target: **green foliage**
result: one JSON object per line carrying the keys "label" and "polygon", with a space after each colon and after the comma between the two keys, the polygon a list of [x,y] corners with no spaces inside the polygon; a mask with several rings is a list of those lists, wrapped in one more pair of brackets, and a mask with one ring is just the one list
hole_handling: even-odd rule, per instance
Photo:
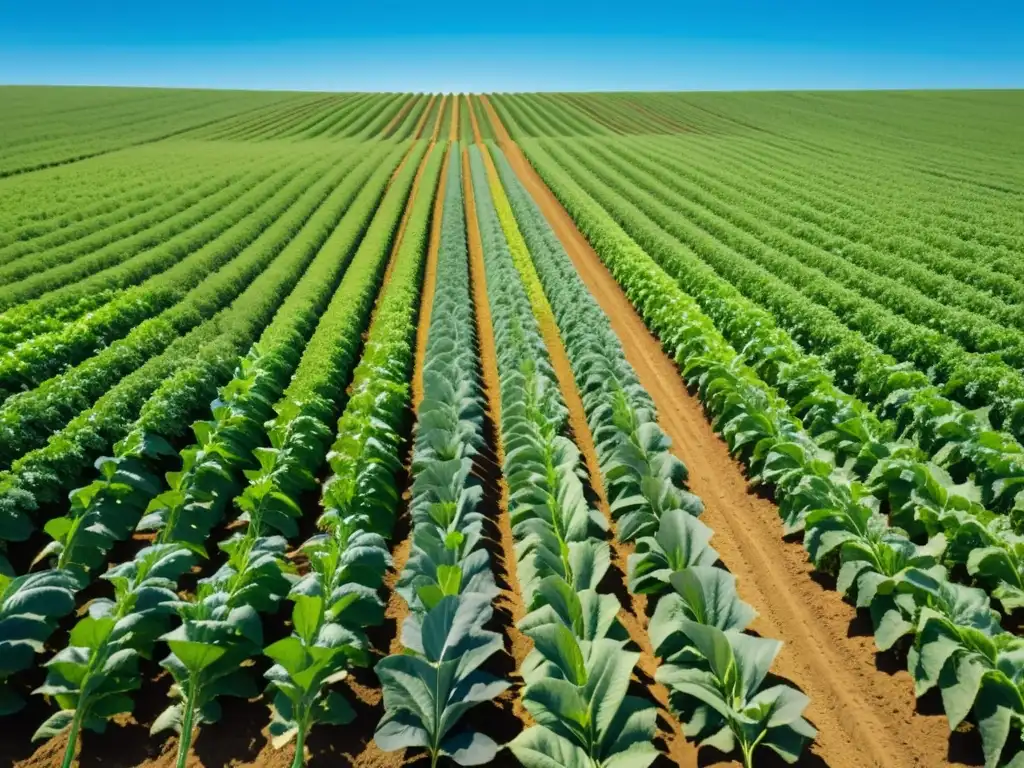
{"label": "green foliage", "polygon": [[[916,544],[878,512],[879,502],[849,468],[837,467],[834,454],[815,443],[785,403],[730,346],[700,307],[623,232],[581,188],[537,153],[532,153],[543,175],[573,215],[648,324],[683,367],[683,376],[694,384],[717,429],[733,450],[743,456],[752,479],[773,485],[781,510],[792,531],[804,531],[805,545],[818,567],[838,570],[838,587],[871,615],[879,648],[889,648],[906,636],[920,644],[920,619],[934,609],[955,627],[975,628],[979,616],[984,618],[982,633],[995,638],[1005,637],[983,591],[951,583],[940,560],[948,543],[941,533],[924,544]],[[1015,703],[994,711],[992,698],[969,695],[948,712],[951,722],[960,722],[962,711],[972,711],[977,722],[986,724],[981,730],[988,765],[994,766],[1014,727]],[[924,492],[907,493],[894,486],[892,498],[912,500],[912,515],[926,522],[925,509],[952,519],[964,504],[948,499],[959,492],[947,485],[933,483],[934,475],[918,474]],[[1003,669],[1010,678],[1019,680],[1017,657],[1007,656]],[[911,653],[907,664],[915,680],[924,679],[915,654]],[[947,673],[954,688],[964,680],[954,662]],[[962,613],[958,606],[977,604],[972,612]],[[965,641],[964,635],[952,634],[954,646]],[[901,461],[908,457],[897,455],[881,461]],[[911,482],[915,474],[901,472]],[[987,720],[995,711],[996,721]]]}
{"label": "green foliage", "polygon": [[471,707],[494,698],[508,688],[509,684],[481,670],[488,658],[502,648],[502,638],[498,633],[483,629],[493,613],[489,596],[469,592],[461,595],[447,595],[421,614],[412,613],[402,626],[402,642],[406,652],[387,657],[376,665],[375,670],[383,686],[385,714],[375,734],[376,743],[386,751],[412,747],[424,747],[431,756],[431,764],[436,766],[439,755],[449,756],[458,765],[481,765],[493,760],[499,746],[483,733],[464,730],[453,731],[459,720]]}
{"label": "green foliage", "polygon": [[[434,763],[444,754],[462,766],[490,762],[499,747],[486,734],[457,730],[458,720],[472,707],[490,700],[508,686],[478,669],[503,646],[499,635],[482,629],[492,616],[491,602],[498,594],[484,542],[483,517],[477,508],[483,490],[471,477],[474,458],[484,441],[479,363],[475,349],[476,337],[470,289],[459,149],[457,143],[450,148],[443,213],[440,247],[436,266],[437,282],[431,301],[431,317],[423,369],[424,397],[418,408],[412,459],[412,550],[395,588],[413,611],[402,630],[403,652],[386,657],[374,668],[384,687],[385,714],[374,737],[383,750],[424,747]],[[440,651],[435,635],[449,638]]]}
{"label": "green foliage", "polygon": [[[404,413],[408,405],[407,381],[411,367],[416,306],[431,205],[440,167],[441,149],[436,147],[424,161],[420,188],[388,282],[378,300],[363,355],[353,374],[348,402],[338,422],[336,440],[327,457],[333,473],[323,487],[323,511],[317,526],[326,533],[311,538],[302,548],[309,558],[312,571],[295,584],[289,596],[294,602],[292,635],[264,650],[276,663],[266,674],[274,694],[272,731],[275,747],[296,740],[294,766],[304,765],[304,743],[310,729],[318,722],[342,724],[355,715],[341,695],[327,687],[342,678],[353,664],[368,665],[362,628],[383,621],[383,605],[377,593],[391,559],[386,543],[399,500],[395,474],[400,465]],[[377,218],[360,250],[379,263],[366,265],[364,281],[381,274],[380,263],[384,260],[424,147],[410,158],[382,205],[382,218]],[[322,448],[316,462],[324,460]]]}

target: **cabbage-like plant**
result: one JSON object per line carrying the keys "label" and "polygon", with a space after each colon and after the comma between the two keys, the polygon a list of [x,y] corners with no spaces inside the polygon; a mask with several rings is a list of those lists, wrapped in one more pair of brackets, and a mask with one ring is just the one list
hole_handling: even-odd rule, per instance
{"label": "cabbage-like plant", "polygon": [[845,509],[818,509],[806,516],[808,531],[805,543],[813,560],[820,563],[836,552],[840,563],[836,590],[855,598],[856,607],[869,610],[874,626],[876,644],[881,651],[890,648],[902,637],[913,633],[918,609],[919,573],[946,581],[946,571],[939,561],[947,543],[941,534],[924,545],[913,544],[900,529],[890,528],[883,517],[864,505],[848,504]]}
{"label": "cabbage-like plant", "polygon": [[523,731],[508,746],[526,768],[551,768],[556,765],[572,768],[611,768],[616,765],[644,768],[658,757],[654,743],[657,710],[652,704],[627,692],[633,670],[640,654],[625,650],[623,641],[607,638],[590,641],[577,639],[569,628],[558,622],[533,628],[529,633],[535,644],[535,652],[542,661],[523,673],[526,681],[523,703],[537,724]]}
{"label": "cabbage-like plant", "polygon": [[86,577],[101,566],[115,543],[127,539],[135,529],[149,501],[160,492],[160,481],[150,466],[161,456],[173,454],[173,448],[158,436],[134,431],[115,445],[114,457],[100,457],[94,464],[100,475],[96,480],[69,493],[70,508],[66,516],[53,518],[46,523],[43,531],[53,539],[36,557],[37,562],[50,558],[55,558],[55,567],[80,571]]}
{"label": "cabbage-like plant", "polygon": [[689,650],[703,660],[703,664],[666,665],[659,669],[657,679],[668,686],[677,710],[688,715],[684,733],[702,745],[712,746],[726,753],[739,749],[745,768],[752,768],[755,749],[768,747],[789,763],[795,763],[804,747],[816,736],[816,730],[801,716],[809,701],[804,694],[786,685],[777,685],[761,689],[768,671],[781,646],[779,641],[747,635],[737,630],[728,630],[680,618],[679,629],[692,645]]}
{"label": "cabbage-like plant", "polygon": [[460,765],[480,765],[492,761],[499,747],[491,738],[480,732],[457,728],[461,718],[472,706],[491,700],[507,689],[509,684],[482,670],[481,666],[503,646],[500,634],[484,629],[493,612],[489,598],[473,594],[445,596],[423,615],[411,614],[403,623],[401,639],[406,651],[383,659],[374,667],[383,687],[385,714],[375,734],[376,743],[386,751],[417,747],[427,749],[433,767],[444,754]]}
{"label": "cabbage-like plant", "polygon": [[309,558],[311,571],[293,585],[288,597],[295,603],[292,612],[293,634],[266,647],[263,652],[276,663],[265,673],[273,694],[271,731],[274,746],[280,748],[294,739],[296,743],[294,766],[304,765],[303,748],[310,729],[317,723],[345,724],[355,713],[340,692],[330,690],[329,686],[343,679],[352,666],[368,664],[367,642],[360,628],[380,622],[383,618],[383,606],[377,592],[390,561],[390,555],[381,536],[366,531],[366,522],[357,516],[338,520],[329,533],[312,537],[301,549]]}
{"label": "cabbage-like plant", "polygon": [[[996,767],[1012,730],[1021,733],[1024,723],[1024,640],[1000,628],[997,614],[991,607],[983,590],[950,583],[919,572],[913,578],[921,607],[917,617],[915,641],[908,655],[908,668],[915,681],[918,697],[935,688],[940,691],[945,711],[951,728],[956,728],[972,711],[979,728],[987,768]],[[1020,763],[1019,755],[1010,765]]]}
{"label": "cabbage-like plant", "polygon": [[770,667],[782,644],[777,641],[750,636],[743,633],[756,614],[737,594],[735,577],[718,567],[694,566],[672,574],[670,581],[674,591],[660,599],[648,629],[656,654],[665,660],[656,677],[669,688],[671,705],[685,724],[685,735],[727,753],[739,748],[746,766],[752,766],[754,749],[766,745],[789,762],[794,762],[805,745],[816,736],[814,729],[800,716],[808,702],[806,696],[791,687],[780,684],[761,690]]}
{"label": "cabbage-like plant", "polygon": [[177,602],[173,606],[183,623],[162,637],[172,651],[161,663],[173,676],[175,683],[171,691],[173,702],[154,722],[152,733],[171,729],[179,734],[178,766],[184,767],[195,727],[219,720],[221,712],[219,697],[226,695],[250,698],[258,694],[248,661],[262,651],[263,637],[259,614],[273,612],[290,587],[291,569],[283,560],[287,542],[281,537],[259,538],[237,534],[221,545],[229,560],[209,578],[201,580],[194,600]]}
{"label": "cabbage-like plant", "polygon": [[[545,578],[538,589],[537,598],[541,605],[518,622],[517,627],[528,635],[540,628],[549,625],[560,625],[566,627],[580,640],[593,641],[608,637],[621,641],[626,639],[625,631],[616,618],[621,607],[615,595],[602,594],[592,589],[579,591],[559,576],[553,575]],[[531,654],[523,667],[533,662],[540,663],[539,654]]]}
{"label": "cabbage-like plant", "polygon": [[708,544],[714,532],[693,516],[681,510],[676,509],[663,513],[655,535],[644,537],[638,540],[635,552],[630,554],[627,562],[630,591],[637,594],[658,594],[666,590],[673,573],[695,566],[713,565],[718,559],[718,552]]}

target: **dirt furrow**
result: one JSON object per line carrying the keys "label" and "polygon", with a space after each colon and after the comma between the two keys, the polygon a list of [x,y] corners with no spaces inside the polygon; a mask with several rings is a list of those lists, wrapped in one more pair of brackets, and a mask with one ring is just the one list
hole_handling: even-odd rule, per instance
{"label": "dirt furrow", "polygon": [[443,118],[446,106],[447,97],[442,97],[441,103],[439,107],[438,113],[433,126],[430,139],[432,143],[437,141],[440,128],[443,122]]}
{"label": "dirt furrow", "polygon": [[457,140],[458,136],[459,106],[459,100],[456,96],[453,103],[453,110],[452,119],[449,128],[449,133],[448,137],[449,141],[453,141]]}
{"label": "dirt furrow", "polygon": [[657,407],[661,426],[673,440],[673,450],[690,469],[690,488],[704,500],[706,510],[703,520],[717,532],[712,541],[727,568],[737,576],[741,596],[760,613],[752,629],[786,642],[772,670],[792,681],[812,698],[807,714],[819,729],[819,737],[806,759],[837,768],[928,766],[948,765],[949,734],[943,717],[916,713],[911,677],[904,670],[894,671],[874,651],[872,638],[856,636],[856,611],[837,594],[817,582],[801,545],[784,541],[776,505],[749,489],[741,467],[730,455],[724,442],[713,432],[699,401],[687,390],[673,361],[665,354],[593,249],[508,135],[486,97],[483,103],[510,163],[547,218],[592,294],[608,315],[629,360]]}
{"label": "dirt furrow", "polygon": [[[436,284],[436,264],[440,241],[441,211],[443,207],[444,191],[446,184],[445,175],[442,170],[433,210],[430,236],[426,260],[417,329],[411,396],[412,411],[415,412],[423,398],[423,368],[426,343],[431,315],[433,291]],[[397,520],[398,529],[394,538],[399,541],[392,549],[392,568],[385,577],[385,589],[389,596],[384,618],[394,623],[394,633],[391,638],[388,654],[401,653],[401,626],[408,612],[408,606],[394,588],[399,575],[407,562],[411,547],[407,506],[411,498],[409,487],[405,488],[403,495],[403,506]],[[395,243],[394,253],[400,245],[407,219],[410,214],[419,186],[420,178],[430,153],[429,149],[417,174]],[[411,451],[405,465],[406,472],[411,484]]]}

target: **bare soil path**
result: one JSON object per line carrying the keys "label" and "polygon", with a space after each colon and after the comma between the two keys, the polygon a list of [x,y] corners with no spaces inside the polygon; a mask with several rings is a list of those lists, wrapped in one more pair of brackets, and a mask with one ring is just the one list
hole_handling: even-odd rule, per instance
{"label": "bare soil path", "polygon": [[819,729],[819,737],[804,762],[837,768],[941,766],[960,756],[957,738],[951,743],[944,717],[917,713],[910,675],[874,652],[873,639],[861,633],[854,608],[816,580],[801,545],[785,541],[776,505],[749,489],[741,467],[730,455],[726,445],[713,431],[698,399],[689,393],[674,363],[662,350],[603,263],[507,132],[486,96],[481,98],[499,141],[515,171],[542,210],[593,296],[609,317],[628,359],[657,406],[661,426],[673,440],[673,450],[689,467],[691,489],[703,499],[707,509],[702,519],[717,532],[712,541],[727,568],[737,576],[741,596],[760,613],[753,630],[786,642],[772,670],[797,685],[812,698],[807,715]]}
{"label": "bare soil path", "polygon": [[470,97],[468,94],[466,97],[467,102],[466,107],[468,113],[475,144],[483,145],[483,139],[480,131],[475,112],[471,107],[469,101]]}
{"label": "bare soil path", "polygon": [[[417,124],[414,129],[412,136],[413,139],[423,138],[422,134],[426,123],[430,114],[434,100],[439,97],[432,97],[431,102],[421,115],[418,120]],[[435,121],[434,128],[435,132],[439,123],[441,114],[443,113],[445,96],[440,96],[441,102],[438,113],[438,117]]]}

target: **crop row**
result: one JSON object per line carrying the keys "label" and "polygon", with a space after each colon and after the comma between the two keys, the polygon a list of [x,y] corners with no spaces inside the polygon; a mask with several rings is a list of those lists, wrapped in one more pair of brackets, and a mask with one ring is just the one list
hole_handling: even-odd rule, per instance
{"label": "crop row", "polygon": [[611,564],[606,519],[587,501],[581,479],[580,450],[565,433],[568,414],[528,296],[511,257],[489,190],[485,167],[477,146],[470,149],[470,171],[482,246],[486,287],[496,351],[500,401],[500,441],[504,454],[502,472],[509,488],[508,513],[515,545],[516,573],[527,614],[517,624],[535,646],[521,665],[523,704],[535,722],[507,746],[525,766],[589,764],[617,760],[640,766],[649,765],[657,755],[654,744],[656,709],[650,702],[625,692],[640,654],[627,649],[628,639],[617,617],[621,606],[615,596],[598,590]]}
{"label": "crop row", "polygon": [[89,220],[88,227],[80,227],[80,236],[69,238],[64,230],[56,232],[65,239],[57,241],[51,236],[32,242],[20,242],[6,250],[0,270],[0,280],[7,289],[14,287],[18,282],[44,272],[49,268],[68,264],[121,240],[137,235],[178,215],[184,215],[205,197],[213,195],[229,187],[261,166],[273,167],[273,163],[258,162],[251,158],[246,162],[216,163],[202,176],[194,172],[191,178],[182,173],[176,181],[164,180],[159,195],[131,204],[121,205],[114,214]]}
{"label": "crop row", "polygon": [[[788,335],[776,329],[770,316],[741,297],[735,289],[700,262],[690,258],[648,226],[645,230],[643,213],[619,207],[615,214],[668,271],[677,277],[766,380],[778,388],[822,447],[835,452],[838,463],[851,459],[853,476],[867,483],[874,494],[887,503],[892,519],[919,541],[941,534],[952,542],[944,554],[945,562],[965,570],[956,569],[957,579],[977,580],[1001,600],[1007,612],[1019,605],[1024,566],[1017,551],[1018,535],[1012,530],[1022,500],[1020,446],[990,431],[973,415],[926,390],[911,399],[910,384],[895,364],[881,371],[895,380],[904,409],[901,421],[907,435],[939,454],[935,457],[961,470],[973,459],[978,478],[986,483],[980,490],[971,483],[956,485],[941,468],[929,465],[909,445],[891,442],[896,425],[880,422],[858,402],[836,389],[818,360],[805,356]],[[981,506],[980,501],[995,503],[1005,509],[1014,506],[1010,517],[993,515]],[[786,523],[795,530],[803,524],[802,518],[789,516]],[[1009,450],[1000,456],[997,450],[1004,445]],[[603,188],[596,193],[610,200]]]}
{"label": "crop row", "polygon": [[890,214],[875,199],[850,192],[838,192],[833,181],[809,174],[805,168],[794,169],[772,162],[771,158],[742,147],[719,148],[713,153],[704,146],[687,146],[688,164],[682,165],[672,156],[682,148],[669,142],[640,139],[636,145],[649,153],[657,151],[659,157],[669,158],[668,165],[688,178],[699,179],[710,190],[726,184],[734,190],[773,206],[776,210],[825,230],[832,236],[858,242],[892,255],[901,263],[925,265],[933,272],[953,278],[961,284],[973,285],[981,291],[969,291],[970,296],[987,307],[986,314],[1001,322],[1020,323],[1019,317],[1006,315],[997,301],[1024,302],[1024,289],[1012,275],[1024,276],[1024,270],[1015,267],[1010,259],[983,256],[975,246],[941,231],[929,217],[908,222],[906,218]]}
{"label": "crop row", "polygon": [[106,250],[114,256],[115,266],[99,264],[100,271],[93,270],[92,258],[59,269],[59,279],[39,297],[12,307],[0,314],[0,343],[6,351],[41,334],[59,330],[68,322],[101,305],[94,300],[97,295],[119,290],[152,277],[158,282],[160,272],[187,258],[188,254],[211,244],[221,235],[273,197],[280,187],[298,175],[301,169],[295,166],[252,179],[254,185],[240,194],[243,184],[229,190],[234,198],[218,211],[198,222],[184,224],[180,232],[171,235],[168,240],[143,246],[135,253],[131,241],[122,241],[95,254],[101,258]]}
{"label": "crop row", "polygon": [[[531,117],[546,119],[552,112],[565,113],[568,102],[588,113],[589,117],[619,133],[628,124],[627,133],[677,134],[668,141],[682,153],[700,147],[706,150],[715,167],[721,154],[743,148],[748,156],[769,163],[772,174],[786,167],[800,168],[801,174],[797,181],[809,190],[819,184],[825,197],[841,193],[866,199],[872,218],[883,217],[891,231],[901,231],[910,221],[919,235],[933,241],[936,237],[958,252],[970,253],[975,260],[998,265],[999,269],[1014,267],[1012,253],[1020,250],[1019,226],[1016,237],[1006,235],[1014,220],[1006,215],[1006,195],[990,194],[991,186],[966,183],[962,173],[976,165],[981,156],[974,154],[951,173],[949,167],[935,167],[934,156],[917,153],[911,163],[905,162],[906,143],[897,152],[889,142],[879,143],[874,135],[853,150],[833,127],[820,120],[821,114],[806,112],[796,121],[786,108],[801,98],[790,94],[764,98],[788,102],[780,110],[766,109],[741,100],[674,95],[644,96],[627,94],[596,97],[585,96],[527,97],[526,102],[548,102]],[[962,137],[952,144],[946,136],[944,159],[962,147]],[[767,133],[750,133],[748,126],[769,127]],[[717,134],[724,131],[730,134],[729,142],[719,142]],[[902,113],[895,124],[906,125],[908,116]],[[519,105],[514,105],[517,120],[524,118]],[[916,126],[923,130],[946,120]],[[532,133],[557,132],[532,127]],[[508,97],[495,99],[500,109]],[[594,132],[577,129],[572,134]],[[847,124],[861,130],[863,125]]]}
{"label": "crop row", "polygon": [[224,223],[225,219],[219,215],[222,209],[239,196],[239,189],[261,188],[261,183],[271,177],[275,168],[271,165],[260,167],[229,184],[219,179],[204,185],[170,204],[156,208],[157,215],[153,217],[140,217],[140,222],[126,221],[122,233],[102,233],[104,238],[113,238],[98,250],[84,252],[81,258],[75,258],[65,263],[58,263],[0,291],[0,305],[4,310],[70,283],[78,282],[96,273],[125,263],[153,261],[149,249],[160,250],[160,246],[175,236],[197,226],[200,231],[210,228],[210,222]]}
{"label": "crop row", "polygon": [[[171,642],[172,655],[162,663],[176,674],[179,702],[171,706],[172,716],[153,730],[169,727],[180,732],[179,765],[185,764],[193,724],[205,722],[204,707],[218,695],[238,693],[220,682],[237,676],[238,662],[260,653],[260,634],[239,632],[234,612],[264,613],[273,611],[285,596],[292,601],[292,634],[261,650],[275,663],[265,674],[273,697],[271,731],[275,747],[296,739],[295,766],[303,763],[303,742],[315,722],[343,724],[355,714],[341,695],[328,689],[353,663],[365,663],[367,643],[360,630],[382,617],[378,589],[389,560],[383,537],[366,529],[383,526],[398,500],[390,473],[397,463],[404,406],[399,389],[407,373],[400,363],[411,358],[409,338],[413,329],[430,203],[430,193],[416,197],[406,231],[374,313],[362,358],[354,371],[348,403],[337,426],[335,442],[327,456],[333,472],[324,485],[323,512],[316,524],[321,531],[298,548],[311,564],[307,573],[295,579],[283,558],[284,548],[300,531],[299,494],[315,486],[314,473],[324,460],[323,438],[335,433],[320,417],[331,412],[312,401],[288,422],[293,431],[300,427],[314,438],[302,443],[275,440],[275,422],[270,422],[272,449],[255,449],[260,466],[245,473],[251,482],[235,501],[247,526],[245,534],[232,534],[221,547],[234,555],[235,547],[252,553],[243,563],[202,583],[196,600],[179,614],[183,621],[179,634],[200,636],[207,649],[220,649],[199,668],[188,668]],[[247,591],[246,573],[259,574],[269,582],[256,601]],[[405,201],[417,161],[399,181],[391,200]],[[427,160],[422,173],[428,185],[436,180],[440,157],[436,154]],[[354,364],[359,345],[349,343],[350,365]],[[369,498],[362,492],[371,487],[378,494]],[[400,212],[389,206],[391,216]]]}
{"label": "crop row", "polygon": [[450,145],[442,217],[436,281],[434,295],[423,300],[432,303],[423,367],[423,398],[417,410],[411,463],[410,552],[394,588],[410,610],[401,628],[402,652],[389,655],[374,667],[383,688],[385,714],[374,735],[377,745],[387,751],[416,747],[426,749],[434,765],[441,754],[461,764],[476,764],[493,758],[498,746],[483,733],[468,733],[458,728],[460,719],[471,708],[496,696],[508,685],[480,669],[503,644],[498,634],[484,629],[492,614],[491,603],[498,593],[488,552],[484,546],[484,518],[478,508],[483,488],[472,476],[475,458],[484,443],[482,393],[470,283],[461,176],[461,156],[458,141]]}
{"label": "crop row", "polygon": [[[137,415],[146,426],[162,434],[181,435],[198,402],[213,393],[215,378],[226,367],[229,375],[232,363],[254,339],[260,327],[251,325],[253,316],[244,300],[254,295],[260,298],[257,309],[278,294],[271,288],[268,294],[260,294],[253,285],[229,308],[171,344],[167,351],[151,359],[135,372],[127,376],[91,407],[72,420],[66,428],[49,439],[48,444],[16,461],[4,481],[0,504],[6,540],[17,539],[26,535],[33,509],[58,501],[61,490],[73,484],[86,464],[126,434]],[[336,232],[342,243],[353,233],[346,226]],[[341,313],[339,322],[349,315]],[[268,284],[260,279],[260,288]]]}
{"label": "crop row", "polygon": [[[921,247],[909,254],[889,249],[885,252],[837,234],[837,229],[858,237],[863,227],[838,216],[820,217],[809,205],[795,206],[777,191],[761,191],[750,179],[718,170],[723,182],[702,170],[698,173],[673,158],[664,150],[630,142],[630,162],[660,181],[643,160],[649,160],[661,173],[671,171],[675,177],[674,189],[700,205],[732,221],[763,241],[775,241],[847,286],[882,303],[893,303],[887,296],[897,283],[913,290],[914,301],[908,303],[903,314],[918,323],[945,331],[971,351],[1011,350],[1019,346],[1024,322],[1009,304],[960,280],[958,266],[966,267],[972,275],[978,271],[974,264],[941,254],[937,259]],[[892,233],[871,221],[867,229],[891,238]],[[931,267],[937,262],[938,266],[958,272],[951,276]],[[830,254],[824,261],[813,258],[823,252]],[[990,271],[981,270],[992,279],[998,277]],[[803,242],[794,246],[793,239]]]}
{"label": "crop row", "polygon": [[222,121],[214,124],[203,130],[189,133],[189,137],[195,136],[207,139],[217,139],[237,141],[284,138],[307,124],[341,112],[349,108],[359,99],[355,96],[345,95],[339,97],[335,95],[324,98],[320,98],[303,104],[285,104],[276,110],[263,110],[253,115],[243,114],[231,121]]}
{"label": "crop row", "polygon": [[[945,393],[970,408],[992,406],[992,415],[999,425],[1016,435],[1024,434],[1024,377],[997,356],[982,356],[966,352],[953,340],[942,333],[921,327],[869,300],[827,279],[784,252],[758,244],[733,225],[701,212],[664,187],[656,187],[642,174],[618,163],[617,168],[638,185],[620,193],[632,201],[664,229],[710,262],[716,264],[730,263],[735,270],[752,264],[761,266],[804,296],[832,310],[845,323],[901,360],[908,360],[943,384]],[[551,151],[569,163],[582,164],[596,177],[615,181],[621,190],[622,179],[580,152],[558,148]],[[894,301],[911,301],[910,290],[893,291]],[[688,217],[681,217],[666,201],[686,211]],[[695,222],[710,227],[705,232]]]}
{"label": "crop row", "polygon": [[[911,118],[910,102],[900,105],[898,116],[878,134],[873,130],[865,131],[864,115],[876,106],[868,103],[874,97],[839,98],[845,103],[845,119],[829,113],[834,104],[824,105],[823,100],[838,101],[834,97],[782,94],[751,99],[672,95],[646,96],[630,94],[611,98],[584,96],[575,97],[576,104],[586,104],[599,115],[611,101],[622,100],[625,114],[636,115],[638,104],[672,120],[675,133],[693,132],[695,120],[699,131],[715,134],[724,131],[750,138],[736,128],[755,126],[784,137],[759,135],[756,142],[774,151],[800,155],[803,160],[818,160],[816,171],[837,178],[842,185],[860,184],[868,189],[898,190],[940,210],[946,226],[1001,224],[1004,231],[1010,223],[999,209],[999,201],[1006,201],[1006,187],[993,183],[994,178],[1007,172],[1004,153],[994,158],[975,149],[996,134],[992,122],[976,120],[971,149],[964,144],[963,134],[938,138],[938,142],[945,145],[940,159],[932,152],[922,151],[921,135],[936,127],[955,124],[947,119],[921,121],[920,112]],[[903,132],[911,119],[918,119],[912,140]],[[980,243],[991,240],[983,231],[974,231]],[[948,104],[940,113],[949,118]],[[954,207],[942,207],[955,199]]]}
{"label": "crop row", "polygon": [[275,259],[341,180],[347,170],[332,171],[325,165],[312,167],[285,186],[260,215],[247,215],[225,241],[216,243],[217,250],[227,256],[238,255],[186,293],[175,306],[134,326],[126,336],[115,341],[97,354],[34,388],[8,398],[0,408],[0,426],[3,448],[0,458],[6,465],[26,452],[39,446],[116,382],[192,328],[211,318],[225,306]]}
{"label": "crop row", "polygon": [[[142,424],[119,447],[119,457],[105,461],[101,480],[72,495],[78,506],[62,533],[77,532],[77,542],[64,538],[46,554],[58,555],[57,573],[88,574],[114,541],[135,529],[156,531],[155,544],[139,552],[135,559],[104,574],[104,578],[126,575],[128,591],[117,589],[113,603],[103,603],[109,622],[102,633],[85,636],[86,646],[71,645],[62,654],[108,660],[118,656],[130,668],[154,643],[175,611],[185,622],[165,638],[173,654],[164,663],[182,683],[172,693],[178,699],[157,722],[154,728],[176,727],[190,736],[192,726],[217,716],[216,697],[238,691],[239,678],[225,675],[237,653],[222,657],[211,645],[236,652],[260,629],[256,611],[270,608],[283,595],[273,589],[290,582],[277,570],[285,540],[266,536],[268,530],[294,529],[292,517],[275,518],[273,500],[298,490],[287,482],[287,469],[304,471],[280,455],[281,450],[302,451],[303,444],[280,445],[282,425],[292,430],[310,418],[293,412],[311,402],[292,398],[293,390],[310,386],[310,378],[325,383],[323,395],[340,394],[359,350],[361,320],[365,321],[416,166],[410,167],[396,179],[375,217],[376,204],[398,158],[395,152],[390,163],[381,166],[351,209],[352,215],[333,231],[289,302],[213,405],[213,420],[194,425],[198,444],[182,451],[182,470],[167,474],[168,489],[159,492],[152,472],[138,473],[137,468],[163,440]],[[51,679],[41,692],[56,697],[62,709],[40,728],[40,738],[77,725],[99,727],[112,712],[131,707],[124,694],[138,686],[138,679],[116,694],[102,688],[102,678],[64,692],[50,689],[69,668],[50,663]],[[182,602],[174,595],[176,581],[197,551],[205,554],[205,541],[238,490],[244,469],[249,482],[236,502],[250,528],[244,534],[230,535],[223,548],[229,557],[226,565],[201,584],[196,600]],[[264,424],[270,404],[295,365],[296,345],[310,330],[342,272],[346,274],[308,345],[274,419]],[[108,518],[122,536],[96,541],[97,522]],[[163,589],[162,599],[140,606],[132,595],[153,588]],[[277,464],[276,494],[266,498],[268,464]],[[153,623],[155,633],[126,632],[139,623]],[[239,602],[224,610],[226,595]],[[86,675],[98,673],[95,663],[87,666]],[[349,266],[351,250],[363,239]],[[66,758],[73,755],[73,737]]]}
{"label": "crop row", "polygon": [[938,687],[952,728],[971,715],[980,728],[987,767],[997,765],[1011,735],[1012,723],[1024,713],[1024,699],[1017,685],[1023,641],[1002,629],[984,591],[951,582],[941,560],[941,536],[924,546],[915,545],[899,528],[890,526],[868,489],[835,466],[833,455],[820,449],[782,400],[732,348],[693,298],[687,295],[569,176],[527,143],[528,155],[598,252],[644,320],[680,364],[730,448],[744,459],[753,480],[773,487],[784,515],[803,520],[803,539],[814,564],[821,569],[838,573],[837,588],[870,614],[878,647],[887,650],[906,638],[908,666],[918,697]]}
{"label": "crop row", "polygon": [[[0,393],[9,395],[18,389],[31,389],[62,370],[73,366],[115,340],[123,337],[155,314],[177,326],[176,318],[186,314],[193,297],[202,293],[204,279],[216,280],[216,270],[245,249],[247,240],[252,243],[255,231],[251,226],[269,222],[274,212],[256,210],[238,226],[238,238],[230,238],[231,231],[204,247],[192,252],[168,270],[122,293],[113,301],[57,331],[38,336],[17,346],[12,356],[0,363]],[[325,177],[325,181],[338,180],[338,185],[324,197],[318,216],[330,225],[338,221],[351,200],[389,148],[384,146],[366,154],[357,151],[337,166],[338,176]]]}
{"label": "crop row", "polygon": [[[752,765],[754,749],[767,746],[792,763],[816,732],[801,716],[808,698],[787,685],[765,686],[766,675],[782,643],[744,633],[755,611],[740,600],[732,575],[714,566],[720,558],[708,544],[713,532],[698,520],[704,505],[685,489],[686,466],[670,452],[671,440],[658,426],[656,408],[627,361],[607,317],[593,299],[539,209],[521,185],[501,151],[492,145],[499,173],[544,291],[551,303],[595,441],[603,484],[607,491],[618,541],[637,543],[628,563],[630,592],[659,596],[649,630],[655,653],[664,660],[656,678],[670,688],[672,709],[686,725],[683,732],[699,744],[712,744],[727,753],[738,747],[746,765]],[[743,685],[736,680],[735,670],[745,669]]]}
{"label": "crop row", "polygon": [[5,265],[15,260],[78,240],[124,219],[126,208],[130,216],[142,211],[166,194],[167,186],[180,182],[182,171],[186,174],[194,172],[194,168],[174,169],[154,169],[142,178],[128,179],[119,178],[114,166],[105,172],[95,170],[90,174],[93,185],[103,190],[107,196],[93,203],[71,179],[62,180],[61,191],[67,193],[66,187],[70,186],[79,198],[78,207],[70,210],[64,205],[58,203],[52,180],[34,194],[27,192],[20,196],[19,203],[34,212],[35,220],[21,224],[7,216],[5,230],[0,239],[0,263]]}

